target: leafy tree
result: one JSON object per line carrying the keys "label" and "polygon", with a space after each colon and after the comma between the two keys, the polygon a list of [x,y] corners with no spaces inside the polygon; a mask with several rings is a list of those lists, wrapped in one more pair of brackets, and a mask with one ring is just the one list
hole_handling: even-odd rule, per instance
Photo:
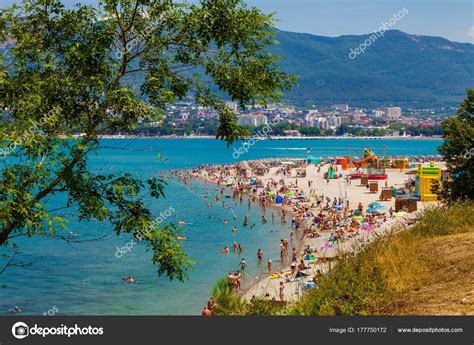
{"label": "leafy tree", "polygon": [[445,199],[451,200],[462,199],[474,199],[474,90],[468,88],[466,99],[460,105],[455,116],[446,120],[443,125],[444,129],[444,143],[438,148],[443,157],[451,174],[451,178],[443,182],[442,195]]}
{"label": "leafy tree", "polygon": [[[9,158],[1,160],[0,185],[0,246],[9,246],[19,236],[47,236],[67,239],[62,231],[67,221],[48,205],[48,200],[56,196],[66,197],[65,208],[74,208],[82,222],[93,219],[110,222],[117,234],[126,233],[141,237],[154,253],[153,262],[159,267],[157,272],[182,281],[191,262],[176,241],[177,230],[173,226],[159,229],[142,199],[147,195],[155,198],[163,196],[163,182],[155,178],[143,181],[125,173],[119,176],[93,173],[88,170],[88,156],[98,150],[100,134],[111,132],[131,132],[140,117],[153,121],[158,121],[168,104],[191,95],[198,104],[215,108],[220,113],[217,137],[231,143],[242,135],[234,115],[219,96],[224,94],[243,105],[278,100],[282,92],[290,87],[295,80],[278,69],[276,57],[266,51],[273,43],[273,18],[245,5],[243,0],[201,0],[197,4],[170,0],[102,0],[99,7],[79,5],[67,10],[59,0],[24,0],[21,5],[0,10],[0,43],[11,45],[11,56],[2,55],[0,61],[0,107],[12,121],[2,123],[0,129],[1,154]],[[71,138],[73,133],[82,133],[79,137]]]}
{"label": "leafy tree", "polygon": [[320,136],[322,133],[321,129],[319,127],[315,126],[310,126],[312,127],[302,127],[300,130],[301,134],[305,136]]}
{"label": "leafy tree", "polygon": [[212,289],[211,293],[217,305],[214,311],[215,315],[224,315],[228,316],[233,315],[241,315],[243,312],[245,306],[245,302],[235,293],[235,288],[229,285],[228,280],[224,278],[218,280]]}

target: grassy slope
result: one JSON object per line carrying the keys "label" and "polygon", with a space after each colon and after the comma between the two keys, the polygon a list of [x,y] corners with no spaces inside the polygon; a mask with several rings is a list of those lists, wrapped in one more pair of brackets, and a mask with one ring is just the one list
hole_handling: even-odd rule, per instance
{"label": "grassy slope", "polygon": [[319,289],[312,290],[296,305],[289,310],[289,314],[304,315],[375,315],[379,314],[398,315],[404,314],[419,315],[425,314],[432,315],[474,314],[474,203],[452,205],[449,209],[435,209],[425,212],[421,221],[414,227],[375,242],[357,256],[342,258],[331,273],[320,280]]}

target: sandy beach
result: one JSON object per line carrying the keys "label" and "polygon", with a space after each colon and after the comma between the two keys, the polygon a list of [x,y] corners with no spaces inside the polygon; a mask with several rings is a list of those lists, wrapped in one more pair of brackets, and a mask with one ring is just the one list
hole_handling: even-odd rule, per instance
{"label": "sandy beach", "polygon": [[[201,178],[217,184],[223,188],[233,188],[235,198],[244,193],[249,195],[252,201],[267,209],[267,218],[271,212],[279,219],[273,207],[287,211],[287,218],[293,218],[289,225],[294,231],[294,236],[288,242],[288,247],[282,255],[282,261],[273,263],[272,272],[260,277],[253,277],[252,283],[238,293],[247,301],[255,297],[294,302],[303,294],[305,289],[312,288],[317,285],[318,276],[327,273],[335,263],[331,259],[345,253],[354,255],[373,239],[393,231],[397,231],[413,224],[422,209],[434,203],[418,202],[418,211],[411,213],[401,212],[395,213],[395,197],[387,201],[380,201],[380,192],[383,186],[398,189],[405,189],[414,175],[406,173],[416,169],[385,169],[387,180],[373,181],[378,184],[378,192],[374,193],[360,183],[360,179],[348,180],[348,175],[355,171],[350,169],[343,170],[340,165],[333,165],[339,178],[327,180],[324,176],[330,164],[303,164],[300,168],[286,167],[287,173],[283,172],[281,162],[257,175],[252,171],[243,171],[241,165],[237,164],[226,166],[203,166],[190,172],[191,177]],[[365,211],[371,203],[378,203],[383,211],[371,214]],[[362,205],[364,217],[355,222],[354,213]],[[287,190],[285,200],[281,203],[276,203],[274,198]],[[305,176],[296,177],[295,171],[305,169]],[[324,221],[315,221],[316,217],[323,217]],[[442,168],[444,163],[435,163]],[[266,257],[262,261],[266,265]]]}

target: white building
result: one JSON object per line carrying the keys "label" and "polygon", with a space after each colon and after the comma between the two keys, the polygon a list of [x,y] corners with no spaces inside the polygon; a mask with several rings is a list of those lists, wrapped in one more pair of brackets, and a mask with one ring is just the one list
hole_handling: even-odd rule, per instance
{"label": "white building", "polygon": [[268,123],[268,117],[262,114],[249,114],[247,115],[241,115],[237,117],[237,123],[240,125],[261,126],[269,124]]}
{"label": "white building", "polygon": [[329,117],[328,118],[328,122],[329,126],[334,126],[338,127],[342,125],[342,120],[340,116],[331,116]]}
{"label": "white building", "polygon": [[397,119],[401,117],[401,108],[399,107],[388,107],[386,108],[385,109],[385,115],[388,120],[392,120]]}
{"label": "white building", "polygon": [[372,117],[376,118],[380,118],[384,117],[385,113],[385,111],[379,110],[372,110]]}
{"label": "white building", "polygon": [[309,116],[307,115],[305,119],[306,124],[311,127],[317,126],[318,127],[322,129],[328,129],[329,127],[328,119],[327,119],[324,117],[313,116]]}

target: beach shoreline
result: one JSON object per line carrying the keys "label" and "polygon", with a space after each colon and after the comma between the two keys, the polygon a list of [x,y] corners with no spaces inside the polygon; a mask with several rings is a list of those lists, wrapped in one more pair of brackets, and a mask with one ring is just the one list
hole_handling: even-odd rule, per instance
{"label": "beach shoreline", "polygon": [[[319,236],[310,239],[306,238],[304,231],[296,232],[286,257],[294,247],[300,258],[303,249],[307,246],[316,249],[315,254],[318,258],[317,262],[308,263],[307,268],[312,264],[311,272],[306,271],[310,275],[325,274],[331,269],[330,261],[342,254],[352,253],[358,248],[367,244],[377,236],[393,232],[395,228],[405,227],[413,222],[424,207],[423,203],[419,203],[419,211],[397,218],[389,218],[373,227],[373,231],[358,231],[354,237],[349,236],[345,242],[339,243],[332,248],[326,247],[329,243],[328,235],[333,232],[323,231],[314,231]],[[308,164],[305,168],[309,174],[303,178],[289,177],[282,178],[287,183],[299,181],[299,189],[308,195],[322,195],[330,200],[338,198],[342,199],[354,208],[358,202],[362,202],[365,208],[369,203],[377,201],[378,194],[370,193],[360,185],[349,183],[344,180],[349,171],[340,170],[341,178],[327,182],[323,177],[326,168],[317,170],[316,165]],[[253,279],[238,292],[239,296],[248,301],[255,297],[260,298],[272,298],[278,300],[278,283],[284,281],[287,287],[284,300],[288,302],[295,302],[302,294],[301,284],[293,286],[288,284],[296,280],[287,282],[286,276],[291,269],[291,260],[287,257],[277,266],[273,266],[272,274],[261,273],[259,277]],[[234,191],[234,199],[237,177],[236,168],[240,163],[235,163],[229,165],[208,167],[209,171],[205,169],[199,170],[190,174],[193,178],[197,178],[225,189],[230,189]],[[390,185],[397,188],[404,185],[409,176],[405,174],[408,169],[387,169],[387,174]],[[283,203],[269,203],[265,207],[278,210],[285,209],[288,216],[295,218],[299,215],[293,204],[283,205]],[[278,168],[271,167],[268,172],[256,178],[264,185],[275,182]],[[262,185],[254,190],[248,189],[243,194],[254,202],[258,191],[262,191]],[[386,207],[395,207],[393,198],[390,202],[383,202]],[[315,182],[315,188],[310,190],[308,180]],[[305,227],[309,224],[306,219],[301,222]],[[288,227],[292,232],[293,226],[291,222]],[[276,273],[282,276],[275,277]]]}
{"label": "beach shoreline", "polygon": [[[387,136],[377,137],[363,136],[359,137],[341,136],[332,136],[310,137],[300,136],[296,137],[284,136],[270,136],[268,137],[259,137],[259,141],[284,141],[291,140],[289,141],[306,140],[347,140],[345,139],[354,140],[442,140],[442,137],[434,136]],[[212,139],[216,140],[216,136],[210,135],[191,135],[187,136],[167,135],[162,136],[158,135],[147,136],[143,135],[118,135],[98,135],[99,139]],[[66,138],[77,138],[83,136],[80,134],[67,136],[60,136]],[[252,139],[251,137],[242,140],[244,141]]]}

